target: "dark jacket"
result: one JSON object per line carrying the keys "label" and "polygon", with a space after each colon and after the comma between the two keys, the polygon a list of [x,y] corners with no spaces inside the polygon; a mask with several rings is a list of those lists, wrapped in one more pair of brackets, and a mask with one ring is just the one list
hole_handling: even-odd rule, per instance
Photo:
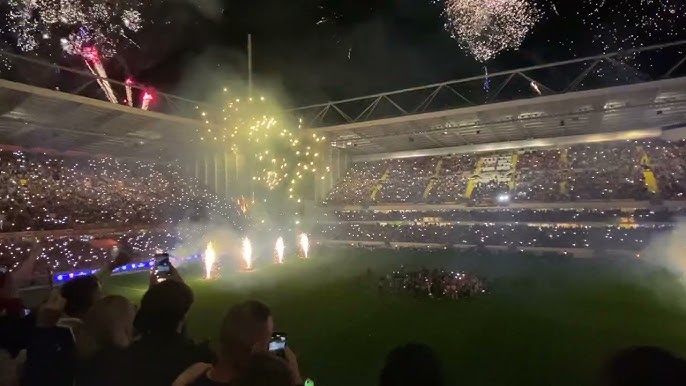
{"label": "dark jacket", "polygon": [[198,362],[212,363],[215,358],[207,343],[197,344],[182,334],[175,333],[171,334],[148,334],[132,344],[125,352],[124,364],[121,369],[124,377],[121,384],[132,386],[169,386],[185,370],[191,365]]}

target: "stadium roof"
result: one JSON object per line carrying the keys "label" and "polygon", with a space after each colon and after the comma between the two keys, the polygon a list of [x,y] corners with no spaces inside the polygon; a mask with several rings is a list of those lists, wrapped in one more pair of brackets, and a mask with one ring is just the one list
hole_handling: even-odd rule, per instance
{"label": "stadium roof", "polygon": [[[686,77],[685,41],[670,43],[457,80],[290,110],[296,117],[301,117],[309,130],[324,131],[334,146],[346,149],[355,155],[388,153],[416,149],[424,149],[607,132],[686,126]],[[59,66],[36,59],[0,51],[0,55],[12,60],[23,81],[30,79],[31,85],[11,81],[13,72],[3,72],[0,82],[0,143],[37,148],[142,158],[172,157],[190,150],[189,143],[195,139],[197,128],[205,123],[198,120],[198,107],[213,109],[198,102],[159,92],[151,111],[103,101],[98,82],[107,81],[120,96],[125,95],[126,83],[99,77],[89,72]],[[640,71],[630,65],[642,61],[646,56],[655,64],[650,75]],[[132,90],[140,95],[147,90],[134,85]]]}
{"label": "stadium roof", "polygon": [[[327,140],[357,156],[374,154],[380,157],[384,154],[420,149],[440,148],[499,142],[645,129],[686,126],[686,79],[685,56],[683,52],[686,41],[677,42],[509,71],[323,104],[296,109],[313,131],[328,133]],[[663,68],[655,76],[643,73],[627,64],[637,61],[644,54],[662,59]],[[677,53],[665,53],[674,48]]]}
{"label": "stadium roof", "polygon": [[[161,157],[168,158],[188,149],[189,140],[193,139],[198,128],[205,123],[198,120],[197,110],[201,103],[156,91],[152,107],[163,112],[149,111],[95,98],[103,96],[96,82],[106,79],[120,96],[125,96],[125,84],[111,79],[99,78],[91,73],[59,66],[34,59],[0,51],[3,56],[10,57],[23,72],[42,75],[28,78],[34,85],[0,79],[0,143],[36,150],[108,155],[115,155],[120,157],[153,158]],[[130,88],[134,96],[148,91],[133,84]],[[12,73],[8,72],[4,77],[11,77]]]}

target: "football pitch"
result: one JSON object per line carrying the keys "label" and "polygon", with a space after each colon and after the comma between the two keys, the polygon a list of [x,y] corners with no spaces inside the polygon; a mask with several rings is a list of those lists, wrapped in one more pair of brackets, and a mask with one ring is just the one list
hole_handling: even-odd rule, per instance
{"label": "football pitch", "polygon": [[[246,299],[256,299],[267,303],[273,311],[277,330],[288,333],[288,343],[297,354],[303,374],[323,386],[375,385],[387,351],[395,346],[411,342],[427,343],[436,350],[443,361],[449,385],[586,385],[595,383],[602,363],[613,352],[632,345],[658,345],[686,357],[686,291],[675,275],[649,267],[637,260],[574,259],[517,255],[501,256],[468,256],[454,251],[372,251],[357,249],[320,249],[308,260],[293,259],[282,266],[264,264],[252,272],[225,272],[219,280],[207,281],[198,279],[192,269],[181,272],[194,290],[196,300],[188,318],[189,333],[196,339],[216,341],[220,319],[231,305]],[[487,279],[490,293],[463,300],[438,300],[378,292],[378,278],[398,268],[402,263],[409,269],[422,267],[469,271]],[[145,275],[114,277],[108,285],[109,292],[123,294],[137,301],[148,285]]]}

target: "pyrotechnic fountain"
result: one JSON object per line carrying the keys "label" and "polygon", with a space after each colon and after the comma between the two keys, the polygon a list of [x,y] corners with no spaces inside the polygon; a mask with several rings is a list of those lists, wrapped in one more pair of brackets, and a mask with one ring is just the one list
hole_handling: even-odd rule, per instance
{"label": "pyrotechnic fountain", "polygon": [[284,242],[283,237],[279,237],[276,242],[275,249],[275,258],[276,256],[275,262],[278,264],[283,264],[284,262],[284,258],[285,246]]}
{"label": "pyrotechnic fountain", "polygon": [[303,258],[307,259],[309,256],[309,247],[310,247],[308,235],[304,233],[302,233],[299,237],[299,244],[302,255],[302,259]]}
{"label": "pyrotechnic fountain", "polygon": [[212,274],[216,260],[216,254],[214,248],[213,242],[209,242],[207,246],[204,256],[205,272],[205,279],[212,279]]}
{"label": "pyrotechnic fountain", "polygon": [[245,271],[251,271],[253,268],[252,263],[252,246],[250,241],[246,236],[242,241],[242,247],[243,269]]}

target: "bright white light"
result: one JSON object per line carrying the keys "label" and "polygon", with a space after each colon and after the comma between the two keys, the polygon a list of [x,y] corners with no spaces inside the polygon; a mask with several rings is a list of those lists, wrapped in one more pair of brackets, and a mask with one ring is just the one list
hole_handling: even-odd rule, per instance
{"label": "bright white light", "polygon": [[242,254],[244,265],[244,269],[247,270],[251,270],[252,268],[252,246],[250,241],[246,236],[242,241]]}
{"label": "bright white light", "polygon": [[276,242],[275,249],[278,264],[283,264],[284,262],[284,258],[285,246],[284,241],[282,237],[279,237]]}
{"label": "bright white light", "polygon": [[207,246],[204,257],[205,271],[205,278],[210,280],[213,268],[216,261],[216,255],[212,241]]}
{"label": "bright white light", "polygon": [[308,258],[310,244],[309,243],[309,239],[307,234],[304,233],[299,236],[299,244],[302,252],[303,258]]}
{"label": "bright white light", "polygon": [[506,203],[510,202],[510,196],[507,194],[501,194],[497,197],[497,201],[500,203]]}

